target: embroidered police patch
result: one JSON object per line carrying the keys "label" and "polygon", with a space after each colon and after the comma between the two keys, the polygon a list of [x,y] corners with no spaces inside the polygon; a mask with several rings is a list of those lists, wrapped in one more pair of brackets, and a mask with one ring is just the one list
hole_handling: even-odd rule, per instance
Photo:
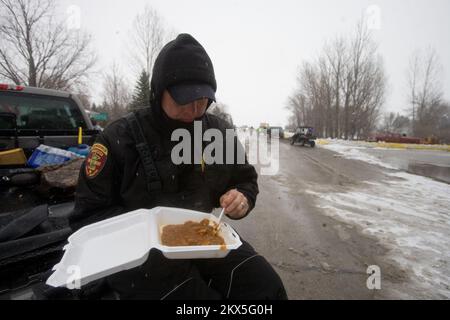
{"label": "embroidered police patch", "polygon": [[92,147],[90,153],[86,159],[85,170],[86,176],[89,178],[94,178],[100,173],[104,166],[106,162],[108,153],[108,149],[103,145],[96,142]]}

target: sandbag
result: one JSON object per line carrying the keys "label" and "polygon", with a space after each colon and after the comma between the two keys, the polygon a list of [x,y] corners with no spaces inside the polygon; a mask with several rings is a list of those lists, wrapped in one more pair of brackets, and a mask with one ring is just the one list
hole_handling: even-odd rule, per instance
{"label": "sandbag", "polygon": [[62,165],[52,166],[46,166],[38,169],[41,173],[41,187],[65,189],[75,189],[78,182],[78,178],[80,169],[84,159],[75,159],[67,162]]}

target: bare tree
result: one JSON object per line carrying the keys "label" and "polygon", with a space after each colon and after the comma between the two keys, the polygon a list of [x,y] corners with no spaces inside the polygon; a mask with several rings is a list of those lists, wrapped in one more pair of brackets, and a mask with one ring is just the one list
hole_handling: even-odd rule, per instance
{"label": "bare tree", "polygon": [[77,95],[81,102],[84,107],[85,108],[90,109],[92,104],[91,97],[89,94],[87,94],[80,92],[81,93],[77,93]]}
{"label": "bare tree", "polygon": [[393,129],[395,133],[404,134],[410,134],[411,130],[410,129],[410,119],[406,116],[398,114],[397,115],[393,124]]}
{"label": "bare tree", "polygon": [[104,101],[102,107],[103,111],[107,111],[110,116],[110,120],[114,120],[119,118],[127,113],[127,109],[131,101],[131,95],[130,90],[127,86],[117,64],[113,63],[109,73],[105,73],[104,80],[103,97]]}
{"label": "bare tree", "polygon": [[441,142],[446,143],[450,143],[450,104],[449,102],[445,102],[441,104],[442,109],[442,113],[439,119],[438,124],[438,130],[437,135]]}
{"label": "bare tree", "polygon": [[309,122],[308,115],[308,109],[306,105],[306,97],[300,93],[296,93],[289,97],[288,106],[287,104],[287,109],[291,111],[291,117],[288,124],[292,127],[305,126]]}
{"label": "bare tree", "polygon": [[162,18],[155,9],[147,5],[142,13],[137,15],[133,23],[133,29],[131,34],[130,45],[131,66],[132,70],[135,74],[140,74],[144,70],[149,75],[151,75],[154,63],[157,56],[164,44],[167,38],[168,33]]}
{"label": "bare tree", "polygon": [[398,113],[389,112],[384,114],[382,121],[380,125],[379,130],[385,133],[392,134],[392,133],[399,134],[408,134],[410,130],[410,119],[407,117]]}
{"label": "bare tree", "polygon": [[23,84],[31,86],[58,89],[72,89],[85,82],[96,61],[96,57],[90,49],[90,37],[80,31],[68,31],[63,22],[56,22],[53,10],[55,2],[51,0],[0,0],[0,77],[18,84]]}
{"label": "bare tree", "polygon": [[380,109],[384,102],[386,81],[382,59],[377,53],[377,46],[365,25],[361,22],[357,26],[355,35],[350,39],[338,38],[330,44],[325,45],[322,54],[312,63],[303,63],[298,75],[297,88],[288,100],[288,106],[297,121],[315,127],[315,132],[320,136],[332,137],[359,138],[367,137],[375,127],[379,117]]}
{"label": "bare tree", "polygon": [[441,79],[442,75],[441,70],[442,70],[439,58],[434,49],[429,49],[425,54],[417,50],[411,57],[409,66],[408,75],[409,97],[408,99],[411,104],[410,110],[412,118],[413,134],[424,137],[433,134],[435,127],[435,122],[442,113],[442,96],[443,96]]}
{"label": "bare tree", "polygon": [[349,79],[350,83],[351,113],[347,113],[347,126],[345,134],[346,139],[349,135],[352,137],[367,137],[370,131],[374,129],[378,118],[380,109],[384,101],[385,89],[386,81],[382,59],[377,53],[377,45],[373,40],[371,34],[364,21],[358,23],[355,36],[351,42],[350,57],[350,68]]}
{"label": "bare tree", "polygon": [[231,125],[233,125],[233,121],[232,117],[229,113],[228,110],[228,106],[222,103],[218,102],[217,103],[213,103],[208,109],[207,111],[208,113],[216,116],[226,121]]}
{"label": "bare tree", "polygon": [[412,126],[413,126],[412,130],[414,135],[415,130],[416,114],[417,90],[419,74],[419,53],[416,51],[410,59],[409,64],[409,68],[407,76],[408,78],[408,85],[410,90],[409,97],[409,103],[411,103]]}
{"label": "bare tree", "polygon": [[395,113],[392,112],[384,114],[382,123],[381,128],[382,131],[386,133],[393,133],[394,124],[396,116]]}
{"label": "bare tree", "polygon": [[345,67],[348,63],[347,45],[344,38],[340,37],[335,39],[334,42],[324,48],[324,53],[329,64],[332,70],[332,74],[334,83],[333,87],[334,95],[334,116],[333,114],[334,122],[334,128],[333,137],[341,137],[340,117],[340,113],[342,101],[341,94],[341,89],[345,80]]}

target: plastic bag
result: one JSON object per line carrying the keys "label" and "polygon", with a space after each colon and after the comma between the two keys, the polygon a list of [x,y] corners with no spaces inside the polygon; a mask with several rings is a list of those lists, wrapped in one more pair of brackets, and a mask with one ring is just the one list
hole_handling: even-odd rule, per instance
{"label": "plastic bag", "polygon": [[35,168],[42,166],[49,165],[61,164],[72,159],[80,158],[81,157],[72,152],[61,149],[48,146],[44,145],[40,145],[33,153],[26,164],[30,167]]}

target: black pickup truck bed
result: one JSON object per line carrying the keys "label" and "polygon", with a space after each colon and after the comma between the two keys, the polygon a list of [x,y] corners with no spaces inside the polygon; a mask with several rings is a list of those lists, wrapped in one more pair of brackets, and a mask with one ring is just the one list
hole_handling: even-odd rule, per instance
{"label": "black pickup truck bed", "polygon": [[[39,192],[40,173],[24,166],[0,166],[0,235],[6,226],[11,227],[11,222],[24,216],[37,208],[46,212],[44,221],[21,236],[12,238],[7,241],[0,239],[0,299],[25,299],[48,298],[51,294],[43,292],[50,290],[45,285],[45,280],[49,275],[54,264],[58,262],[62,255],[62,249],[71,231],[68,224],[68,216],[73,208],[73,190],[52,190],[44,196]],[[78,127],[83,129],[83,144],[92,145],[97,134],[78,97],[67,92],[28,87],[10,86],[0,86],[0,152],[16,148],[22,148],[27,158],[31,155],[35,148],[42,144],[58,148],[65,149],[78,145]]]}

